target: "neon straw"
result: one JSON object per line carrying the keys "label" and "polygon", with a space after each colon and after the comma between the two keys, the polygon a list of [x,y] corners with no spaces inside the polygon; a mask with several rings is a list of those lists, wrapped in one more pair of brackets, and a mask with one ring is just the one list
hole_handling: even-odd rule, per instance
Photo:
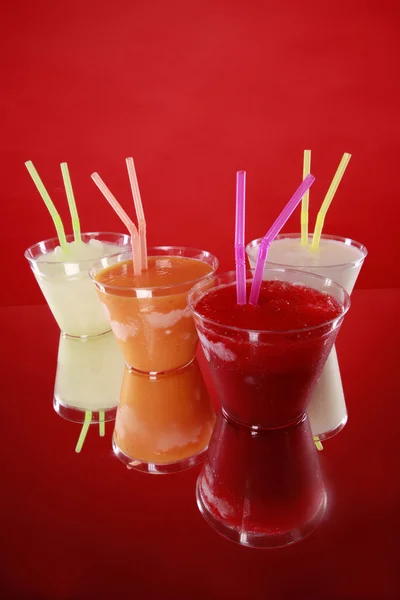
{"label": "neon straw", "polygon": [[246,185],[246,171],[238,171],[236,174],[236,217],[235,240],[235,251],[236,281],[237,304],[242,305],[246,304],[246,276],[245,253],[245,207]]}
{"label": "neon straw", "polygon": [[318,451],[323,451],[323,446],[321,442],[320,441],[318,436],[314,436],[313,439],[316,447]]}
{"label": "neon straw", "polygon": [[339,185],[351,157],[352,154],[344,153],[337,170],[326,195],[316,219],[316,223],[311,246],[312,250],[317,250],[319,245],[325,218],[327,212]]}
{"label": "neon straw", "polygon": [[69,206],[73,228],[74,238],[76,242],[81,242],[81,230],[79,218],[75,201],[73,190],[68,168],[67,163],[60,163],[65,188]]}
{"label": "neon straw", "polygon": [[141,267],[145,270],[148,268],[146,234],[146,223],[143,208],[137,177],[134,164],[133,157],[126,158],[127,169],[133,197],[138,223],[140,244],[141,248]]}
{"label": "neon straw", "polygon": [[75,451],[76,453],[80,453],[82,449],[92,418],[92,412],[90,411],[86,411],[85,413],[85,417],[83,426],[76,446]]}
{"label": "neon straw", "polygon": [[68,252],[68,247],[64,229],[60,216],[43,183],[31,160],[27,161],[25,165],[33,180],[53,220],[54,225],[56,229],[60,245],[63,251]]}
{"label": "neon straw", "polygon": [[311,186],[316,179],[310,173],[301,184],[292,197],[261,242],[258,252],[255,270],[249,301],[250,304],[257,305],[266,261],[269,248],[274,239],[291,215],[301,200],[305,193]]}
{"label": "neon straw", "polygon": [[135,276],[141,275],[141,251],[138,232],[136,227],[122,207],[98,174],[99,173],[93,173],[91,177],[126,227],[131,235],[133,264]]}
{"label": "neon straw", "polygon": [[[308,189],[302,199],[301,214],[301,245],[308,245],[308,225],[309,203],[309,191]],[[306,176],[310,174],[311,162],[311,150],[304,150],[303,163],[303,181]]]}
{"label": "neon straw", "polygon": [[105,433],[105,415],[104,411],[100,411],[99,414],[99,435],[102,437],[104,437]]}

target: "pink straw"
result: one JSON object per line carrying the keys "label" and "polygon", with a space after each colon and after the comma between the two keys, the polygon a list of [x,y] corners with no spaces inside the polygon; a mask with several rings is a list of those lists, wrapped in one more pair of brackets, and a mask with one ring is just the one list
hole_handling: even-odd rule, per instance
{"label": "pink straw", "polygon": [[246,185],[246,171],[238,171],[236,174],[236,219],[235,242],[235,256],[237,304],[242,305],[246,304],[246,276],[245,253],[245,207]]}
{"label": "pink straw", "polygon": [[90,176],[103,194],[106,199],[115,211],[128,230],[131,236],[133,265],[134,267],[134,276],[141,275],[141,250],[138,232],[136,227],[122,207],[98,174],[99,173],[94,173]]}
{"label": "pink straw", "polygon": [[260,245],[258,252],[254,276],[248,304],[256,305],[258,302],[261,286],[265,265],[269,248],[272,242],[291,215],[299,203],[306,192],[311,186],[316,178],[309,173],[305,178],[290,200],[263,239]]}
{"label": "pink straw", "polygon": [[138,182],[133,159],[131,157],[126,159],[129,179],[137,217],[138,221],[140,245],[141,247],[141,266],[145,271],[148,267],[146,235],[146,223],[143,208]]}

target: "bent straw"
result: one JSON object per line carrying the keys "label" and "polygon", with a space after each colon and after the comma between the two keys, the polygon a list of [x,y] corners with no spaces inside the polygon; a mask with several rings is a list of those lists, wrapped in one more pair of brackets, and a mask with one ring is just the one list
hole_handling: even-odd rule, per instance
{"label": "bent straw", "polygon": [[106,185],[98,174],[99,173],[93,173],[91,177],[119,217],[127,228],[131,236],[133,265],[134,269],[134,276],[141,275],[141,251],[138,233],[137,229],[135,225],[128,216],[127,214]]}
{"label": "bent straw", "polygon": [[325,218],[327,212],[343,176],[351,157],[350,153],[344,153],[337,170],[333,179],[317,216],[311,247],[313,250],[317,250],[319,245]]}
{"label": "bent straw", "polygon": [[[309,191],[308,189],[302,199],[301,214],[301,245],[308,245],[308,226],[309,204]],[[303,163],[303,181],[307,175],[310,174],[311,164],[311,150],[304,150]]]}
{"label": "bent straw", "polygon": [[45,187],[41,179],[32,162],[33,161],[26,161],[25,165],[39,192],[53,220],[54,225],[56,229],[60,245],[63,251],[68,252],[68,247],[64,229],[62,221],[58,212]]}
{"label": "bent straw", "polygon": [[76,453],[80,453],[82,449],[92,418],[92,412],[90,411],[85,411],[85,417],[83,426],[76,446],[75,451]]}
{"label": "bent straw", "polygon": [[105,415],[104,411],[100,411],[99,414],[99,435],[102,437],[104,437],[105,433]]}
{"label": "bent straw", "polygon": [[309,174],[300,185],[281,213],[269,230],[261,242],[258,252],[254,276],[250,294],[249,303],[253,305],[257,304],[259,297],[264,269],[269,248],[272,242],[281,229],[293,212],[301,200],[305,193],[311,186],[315,180],[315,177]]}
{"label": "bent straw", "polygon": [[134,162],[132,157],[128,157],[126,161],[129,179],[133,198],[138,222],[140,244],[141,250],[141,266],[145,271],[148,267],[146,235],[146,223],[143,208]]}
{"label": "bent straw", "polygon": [[246,304],[246,276],[245,253],[245,205],[246,183],[246,171],[238,171],[236,174],[236,216],[235,239],[235,254],[236,276],[236,282],[237,304],[242,305]]}
{"label": "bent straw", "polygon": [[70,212],[73,230],[75,242],[82,242],[81,235],[81,231],[79,218],[75,201],[72,185],[68,168],[67,163],[60,163],[65,188]]}

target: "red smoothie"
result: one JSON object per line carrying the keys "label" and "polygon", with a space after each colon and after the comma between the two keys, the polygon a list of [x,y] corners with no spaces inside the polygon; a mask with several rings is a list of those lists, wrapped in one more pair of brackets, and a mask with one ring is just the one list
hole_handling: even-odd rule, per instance
{"label": "red smoothie", "polygon": [[[297,422],[305,412],[310,393],[320,374],[334,342],[345,312],[344,305],[332,295],[304,285],[274,280],[262,282],[259,305],[237,305],[235,284],[204,288],[205,293],[191,303],[200,339],[213,376],[223,409],[231,419],[256,428],[275,428]],[[250,286],[249,282],[246,289],[249,296]]]}

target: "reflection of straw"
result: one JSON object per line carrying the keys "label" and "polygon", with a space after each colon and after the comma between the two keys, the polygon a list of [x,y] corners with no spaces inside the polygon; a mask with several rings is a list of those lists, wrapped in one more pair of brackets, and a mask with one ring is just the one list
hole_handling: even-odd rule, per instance
{"label": "reflection of straw", "polygon": [[91,177],[119,217],[127,228],[131,236],[133,265],[134,269],[134,276],[141,275],[141,251],[139,237],[137,229],[135,225],[132,221],[98,174],[99,173],[93,173]]}
{"label": "reflection of straw", "polygon": [[320,441],[318,436],[315,436],[313,437],[315,445],[318,451],[323,451],[323,446],[321,442]]}
{"label": "reflection of straw", "polygon": [[68,247],[64,229],[60,216],[43,183],[41,179],[32,162],[33,161],[26,161],[25,165],[31,176],[52,218],[54,223],[61,248],[65,251],[68,251]]}
{"label": "reflection of straw", "polygon": [[83,426],[76,446],[75,451],[76,453],[80,453],[82,449],[92,418],[92,412],[90,411],[86,411],[85,413],[85,417]]}
{"label": "reflection of straw", "polygon": [[133,197],[138,223],[141,252],[141,266],[144,270],[148,269],[146,235],[146,224],[140,192],[136,173],[133,158],[130,157],[126,159],[127,169]]}
{"label": "reflection of straw", "polygon": [[[302,199],[301,212],[301,245],[308,245],[308,225],[309,203],[309,189],[308,189]],[[311,150],[304,150],[303,165],[303,181],[307,175],[310,174],[311,162]]]}
{"label": "reflection of straw", "polygon": [[100,411],[99,414],[99,435],[102,437],[104,437],[105,433],[105,415],[104,411]]}
{"label": "reflection of straw", "polygon": [[80,223],[75,201],[73,190],[68,168],[67,163],[63,162],[65,163],[61,163],[61,168],[63,179],[69,206],[73,228],[74,238],[76,242],[81,242],[81,232]]}
{"label": "reflection of straw", "polygon": [[351,158],[351,154],[344,153],[337,170],[333,179],[317,216],[315,228],[311,247],[314,251],[318,249],[325,217],[331,203],[342,178],[346,168]]}
{"label": "reflection of straw", "polygon": [[293,212],[301,200],[307,190],[313,183],[315,179],[310,173],[303,181],[278,217],[262,240],[259,247],[249,300],[249,304],[256,305],[258,302],[265,265],[270,245]]}
{"label": "reflection of straw", "polygon": [[246,171],[238,171],[236,175],[236,211],[235,244],[236,283],[237,299],[237,304],[242,305],[246,304],[246,276],[245,253],[245,248],[244,244],[245,240],[245,205],[246,183]]}

